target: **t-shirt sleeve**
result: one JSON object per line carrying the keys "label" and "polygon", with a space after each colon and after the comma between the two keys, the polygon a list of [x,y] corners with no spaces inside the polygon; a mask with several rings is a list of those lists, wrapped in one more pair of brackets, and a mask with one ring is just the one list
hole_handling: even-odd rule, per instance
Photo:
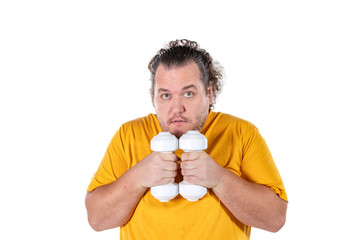
{"label": "t-shirt sleeve", "polygon": [[123,139],[122,134],[122,128],[120,128],[115,134],[110,143],[107,149],[98,169],[94,175],[86,191],[91,191],[100,186],[106,185],[116,181],[121,175],[129,169],[129,165],[127,159],[124,149]]}
{"label": "t-shirt sleeve", "polygon": [[278,196],[287,201],[288,200],[284,185],[278,170],[275,164],[269,149],[265,141],[255,126],[250,123],[245,134],[243,141],[243,158],[241,166],[241,173],[244,178],[252,182],[263,185],[267,186],[273,190]]}

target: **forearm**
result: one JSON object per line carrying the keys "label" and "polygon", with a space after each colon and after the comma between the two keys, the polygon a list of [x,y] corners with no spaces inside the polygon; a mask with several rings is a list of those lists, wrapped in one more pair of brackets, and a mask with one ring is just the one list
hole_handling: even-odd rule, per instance
{"label": "forearm", "polygon": [[286,216],[287,202],[278,197],[270,188],[257,184],[249,182],[236,175],[227,169],[223,169],[219,184],[216,187],[212,189],[219,199],[233,215],[236,218],[241,222],[247,225],[270,231],[275,232],[281,229],[285,222]]}
{"label": "forearm", "polygon": [[147,189],[136,183],[136,169],[132,168],[122,175],[118,180],[111,184],[99,187],[92,191],[87,193],[86,198],[86,206],[88,214],[88,219],[91,226],[94,230],[99,231],[125,225],[130,218],[139,201]]}

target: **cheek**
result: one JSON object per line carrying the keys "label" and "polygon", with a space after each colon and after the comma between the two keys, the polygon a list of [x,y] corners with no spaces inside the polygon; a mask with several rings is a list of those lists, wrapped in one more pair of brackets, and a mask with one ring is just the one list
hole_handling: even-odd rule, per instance
{"label": "cheek", "polygon": [[161,108],[161,105],[159,100],[157,96],[155,96],[153,101],[156,112],[157,111]]}
{"label": "cheek", "polygon": [[199,100],[195,101],[194,105],[194,109],[198,109],[197,110],[198,113],[200,108],[201,110],[205,108],[208,108],[209,107],[209,103],[208,98],[200,98],[202,99],[197,99]]}
{"label": "cheek", "polygon": [[158,115],[162,117],[162,118],[167,115],[168,108],[166,104],[156,103],[153,105],[155,106],[155,110],[157,114]]}

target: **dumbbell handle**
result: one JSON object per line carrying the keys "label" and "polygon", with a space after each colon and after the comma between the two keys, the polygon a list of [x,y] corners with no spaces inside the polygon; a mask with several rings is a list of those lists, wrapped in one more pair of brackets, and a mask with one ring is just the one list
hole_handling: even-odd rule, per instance
{"label": "dumbbell handle", "polygon": [[[170,153],[177,150],[178,148],[178,139],[170,133],[168,132],[161,132],[151,140],[151,150],[158,152],[169,153]],[[162,202],[167,202],[174,198],[178,195],[178,184],[176,183],[170,183],[168,184],[156,186],[151,187],[150,191],[153,196],[157,199]]]}
{"label": "dumbbell handle", "polygon": [[[199,132],[197,131],[189,131],[180,138],[179,143],[179,147],[185,151],[183,152],[197,152],[205,150],[207,147],[207,141],[206,137]],[[189,201],[196,201],[202,198],[207,192],[207,188],[204,187],[199,185],[195,185],[185,182],[187,181],[183,181],[179,183],[179,193],[185,198]]]}

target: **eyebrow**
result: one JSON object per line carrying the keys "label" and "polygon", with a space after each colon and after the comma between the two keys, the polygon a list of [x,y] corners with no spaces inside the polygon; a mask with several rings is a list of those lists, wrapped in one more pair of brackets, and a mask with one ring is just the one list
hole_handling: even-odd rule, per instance
{"label": "eyebrow", "polygon": [[196,86],[192,84],[192,85],[185,86],[183,89],[183,90],[187,90],[191,88],[195,88],[196,90]]}
{"label": "eyebrow", "polygon": [[[197,89],[196,88],[196,86],[192,84],[184,87],[183,88],[182,90],[184,90],[182,91],[187,90],[193,88]],[[170,92],[170,90],[163,88],[159,88],[158,91],[158,93],[163,92]]]}

